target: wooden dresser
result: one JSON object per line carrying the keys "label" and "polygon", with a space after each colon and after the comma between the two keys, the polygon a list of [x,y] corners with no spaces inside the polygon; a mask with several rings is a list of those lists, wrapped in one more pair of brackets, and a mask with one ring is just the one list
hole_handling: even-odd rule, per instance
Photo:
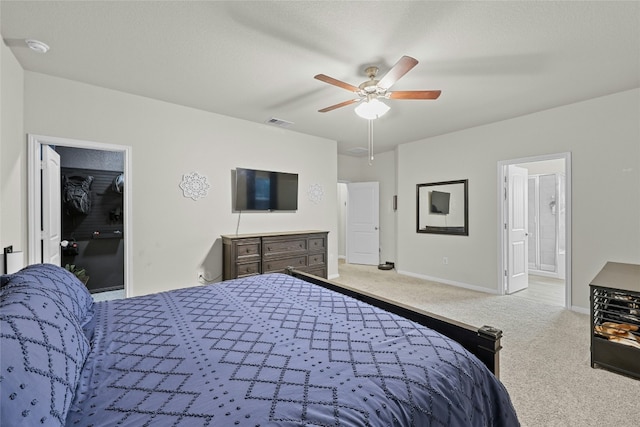
{"label": "wooden dresser", "polygon": [[225,280],[265,273],[284,272],[289,266],[323,278],[327,278],[327,239],[328,231],[308,230],[307,231],[262,233],[258,234],[222,235],[223,245],[223,279]]}

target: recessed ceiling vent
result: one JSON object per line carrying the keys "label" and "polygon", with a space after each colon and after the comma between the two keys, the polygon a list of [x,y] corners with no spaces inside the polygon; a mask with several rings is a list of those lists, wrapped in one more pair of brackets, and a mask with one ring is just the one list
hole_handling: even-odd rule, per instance
{"label": "recessed ceiling vent", "polygon": [[286,128],[290,127],[295,123],[288,121],[272,117],[265,122],[268,124]]}
{"label": "recessed ceiling vent", "polygon": [[368,153],[368,149],[363,147],[356,147],[348,150],[347,151],[348,154],[355,156],[360,156],[364,155]]}

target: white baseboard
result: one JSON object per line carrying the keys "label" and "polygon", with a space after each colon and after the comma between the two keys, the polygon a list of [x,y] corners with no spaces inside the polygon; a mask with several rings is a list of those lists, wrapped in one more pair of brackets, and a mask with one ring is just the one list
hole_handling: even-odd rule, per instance
{"label": "white baseboard", "polygon": [[460,282],[424,275],[414,273],[400,270],[398,270],[398,274],[402,274],[408,276],[431,281],[463,288],[480,292],[494,294],[499,294],[498,289],[490,289],[483,287]]}

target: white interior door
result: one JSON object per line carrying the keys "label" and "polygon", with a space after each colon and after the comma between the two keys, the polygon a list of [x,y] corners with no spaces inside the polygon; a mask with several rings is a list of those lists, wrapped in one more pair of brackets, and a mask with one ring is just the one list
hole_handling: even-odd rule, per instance
{"label": "white interior door", "polygon": [[507,243],[508,247],[507,254],[507,283],[506,292],[509,294],[522,290],[528,287],[528,186],[528,170],[524,168],[509,164],[507,176],[507,207],[508,211],[507,218]]}
{"label": "white interior door", "polygon": [[379,182],[364,182],[362,183],[351,183],[347,184],[348,193],[347,214],[347,262],[356,264],[375,265],[379,264]]}
{"label": "white interior door", "polygon": [[60,247],[61,237],[61,193],[60,170],[60,156],[49,146],[43,145],[42,148],[42,255],[42,262],[61,266],[61,251]]}

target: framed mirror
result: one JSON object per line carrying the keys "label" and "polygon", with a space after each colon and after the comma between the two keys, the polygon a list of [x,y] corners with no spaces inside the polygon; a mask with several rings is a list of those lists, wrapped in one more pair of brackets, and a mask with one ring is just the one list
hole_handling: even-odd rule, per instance
{"label": "framed mirror", "polygon": [[462,235],[468,236],[468,180],[459,180],[441,182],[416,184],[417,210],[417,233],[424,233]]}

